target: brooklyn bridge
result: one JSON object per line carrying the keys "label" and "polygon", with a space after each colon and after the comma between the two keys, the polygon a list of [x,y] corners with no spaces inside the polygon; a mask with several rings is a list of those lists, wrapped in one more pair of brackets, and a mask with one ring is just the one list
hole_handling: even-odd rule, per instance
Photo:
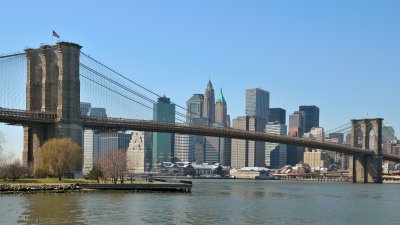
{"label": "brooklyn bridge", "polygon": [[[68,137],[82,146],[82,129],[87,128],[102,131],[124,131],[131,130],[185,134],[220,137],[277,143],[327,150],[351,155],[351,160],[349,173],[353,182],[370,183],[382,183],[382,160],[400,162],[400,156],[382,153],[382,131],[384,127],[382,118],[356,119],[351,120],[351,145],[338,144],[302,138],[275,135],[262,132],[256,132],[227,128],[222,128],[182,123],[171,123],[154,121],[144,115],[152,109],[140,100],[153,101],[143,94],[126,86],[123,82],[132,82],[139,85],[81,51],[81,45],[67,42],[59,42],[54,45],[43,45],[39,48],[27,48],[25,52],[0,56],[0,68],[4,64],[16,59],[26,58],[26,104],[25,108],[13,106],[12,93],[17,93],[10,90],[8,105],[0,105],[0,122],[12,125],[23,126],[24,132],[23,164],[28,165],[33,165],[36,153],[46,140],[56,137]],[[127,101],[136,109],[128,112],[135,114],[137,118],[98,117],[82,116],[80,112],[81,95],[94,87],[102,93],[107,92]],[[0,82],[7,83],[13,73],[22,69],[16,68],[1,71]],[[115,108],[123,107],[121,101],[115,101]],[[105,76],[103,70],[111,71],[114,76]],[[370,133],[374,139],[373,146],[370,146]],[[130,97],[123,93],[135,94],[136,98]],[[362,143],[359,142],[358,136],[362,136]],[[178,115],[185,117],[185,112]],[[139,86],[143,89],[150,90],[145,87]],[[15,66],[22,66],[18,62]],[[141,114],[143,118],[139,118],[138,114]],[[92,67],[88,62],[94,63]]]}

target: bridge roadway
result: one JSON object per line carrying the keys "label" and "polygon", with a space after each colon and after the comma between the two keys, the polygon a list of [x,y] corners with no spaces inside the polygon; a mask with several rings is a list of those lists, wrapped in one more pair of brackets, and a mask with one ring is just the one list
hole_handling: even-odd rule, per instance
{"label": "bridge roadway", "polygon": [[[118,118],[107,118],[82,116],[82,123],[83,127],[101,131],[108,131],[113,130],[118,131],[133,130],[155,132],[175,133],[208,136],[221,137],[275,143],[279,143],[298,146],[321,149],[343,153],[351,155],[364,155],[373,156],[374,152],[370,150],[338,144],[318,141],[308,139],[276,135],[259,132],[247,131],[229,128],[220,128],[205,126],[174,123],[160,122],[149,120],[138,120]],[[12,125],[16,125],[29,126],[34,124],[45,125],[56,123],[57,117],[56,113],[35,112],[20,110],[0,108],[0,121]],[[383,153],[383,159],[395,162],[400,162],[400,156],[391,154]]]}

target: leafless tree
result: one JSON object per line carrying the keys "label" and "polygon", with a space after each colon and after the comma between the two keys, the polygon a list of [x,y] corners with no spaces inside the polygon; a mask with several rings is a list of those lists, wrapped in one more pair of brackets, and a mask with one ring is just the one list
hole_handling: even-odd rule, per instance
{"label": "leafless tree", "polygon": [[115,150],[101,161],[101,167],[103,178],[107,179],[111,178],[113,183],[116,184],[119,178],[122,184],[123,182],[124,184],[124,176],[127,170],[126,157],[126,151],[119,149]]}

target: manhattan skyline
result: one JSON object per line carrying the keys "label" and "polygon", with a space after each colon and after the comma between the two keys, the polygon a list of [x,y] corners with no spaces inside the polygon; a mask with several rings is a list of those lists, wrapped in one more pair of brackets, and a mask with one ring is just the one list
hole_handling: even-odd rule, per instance
{"label": "manhattan skyline", "polygon": [[[398,95],[400,47],[400,31],[395,28],[400,27],[399,3],[390,1],[380,4],[369,1],[355,1],[351,3],[291,3],[268,3],[257,1],[251,4],[230,3],[226,1],[216,2],[157,3],[123,3],[116,5],[101,3],[96,11],[90,10],[90,3],[81,3],[77,13],[73,16],[62,10],[52,10],[51,3],[45,1],[42,6],[27,2],[22,10],[18,3],[4,3],[6,11],[1,13],[0,18],[4,21],[17,11],[20,15],[4,26],[6,31],[0,37],[0,54],[22,51],[26,47],[35,47],[42,43],[53,43],[50,31],[55,30],[64,41],[76,42],[83,46],[83,51],[104,62],[123,74],[182,105],[195,93],[203,93],[205,85],[210,78],[216,90],[222,88],[228,105],[228,113],[234,118],[245,114],[245,88],[261,88],[270,92],[270,107],[286,108],[287,117],[302,105],[317,105],[320,109],[320,125],[328,130],[349,122],[352,118],[381,117],[398,131],[400,130],[400,111],[396,105],[396,99]],[[16,147],[13,138],[5,131],[23,129],[1,125],[0,129],[5,136],[5,150],[11,150],[20,158],[22,153],[22,136],[15,138],[21,145]],[[103,18],[103,14],[110,10],[115,18],[112,23]],[[38,9],[46,11],[46,15],[32,14]],[[36,27],[36,23],[45,25]]]}

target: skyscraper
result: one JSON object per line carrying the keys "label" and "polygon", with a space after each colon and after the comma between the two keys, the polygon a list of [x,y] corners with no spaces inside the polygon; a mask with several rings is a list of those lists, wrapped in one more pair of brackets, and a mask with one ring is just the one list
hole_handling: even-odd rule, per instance
{"label": "skyscraper", "polygon": [[294,113],[289,116],[289,131],[288,136],[297,137],[302,137],[305,132],[304,133],[305,125],[305,113],[302,111],[295,111]]}
{"label": "skyscraper", "polygon": [[[174,134],[165,133],[153,132],[153,140],[152,163],[152,169],[156,169],[162,162],[172,161],[174,156]],[[171,104],[170,99],[165,96],[158,98],[158,102],[153,104],[153,120],[157,121],[166,122],[175,122],[175,104]]]}
{"label": "skyscraper", "polygon": [[[231,167],[238,169],[245,167],[265,167],[265,142],[253,141],[236,139],[232,139]],[[257,117],[251,116],[241,116],[233,120],[233,128],[238,129],[250,131],[265,131],[265,121]]]}
{"label": "skyscraper", "polygon": [[203,113],[204,95],[202,94],[193,94],[193,95],[187,102],[187,123],[191,123],[193,119],[203,117]]}
{"label": "skyscraper", "polygon": [[211,81],[209,81],[206,88],[204,98],[203,113],[203,117],[206,118],[207,118],[209,124],[213,123],[215,120],[215,99],[214,90]]}
{"label": "skyscraper", "polygon": [[283,125],[286,124],[286,110],[281,108],[270,108],[269,111],[269,122],[274,122],[278,121],[279,123]]}
{"label": "skyscraper", "polygon": [[[302,111],[297,111],[295,112],[289,116],[289,129],[288,136],[295,137],[302,137],[304,133],[304,129],[305,125],[304,117],[305,113]],[[292,165],[294,165],[301,161],[303,161],[304,154],[304,147],[301,147],[292,145],[288,145],[287,148],[287,164]]]}
{"label": "skyscraper", "polygon": [[129,172],[134,173],[132,172],[140,173],[151,170],[150,169],[152,157],[152,145],[153,141],[152,132],[137,131],[133,131],[127,152],[127,168]]}
{"label": "skyscraper", "polygon": [[89,110],[91,107],[91,103],[85,102],[80,102],[80,109],[81,115],[85,116],[88,115]]}
{"label": "skyscraper", "polygon": [[315,127],[319,127],[319,117],[320,109],[316,106],[300,106],[298,110],[304,112],[305,125],[304,129],[304,133],[310,132],[311,128]]}
{"label": "skyscraper", "polygon": [[[285,144],[271,143],[266,142],[265,145],[265,165],[273,169],[281,168],[286,165],[287,155],[287,145]],[[288,135],[287,134],[287,126],[283,124],[280,124],[278,120],[274,122],[269,122],[266,126],[266,133],[279,135],[284,136]]]}
{"label": "skyscraper", "polygon": [[177,161],[182,162],[191,162],[195,161],[195,137],[194,135],[184,134],[175,134],[175,154],[174,154]]}
{"label": "skyscraper", "polygon": [[270,120],[269,119],[269,92],[258,88],[249,88],[251,89],[246,89],[246,112],[245,112],[247,116],[252,116],[257,117],[266,121]]}
{"label": "skyscraper", "polygon": [[217,98],[215,106],[215,122],[223,126],[224,127],[229,127],[230,122],[227,113],[227,106],[226,101],[224,97],[221,88],[219,96]]}
{"label": "skyscraper", "polygon": [[[221,89],[220,88],[220,93],[216,101],[215,111],[216,115],[215,116],[215,120],[216,126],[223,127],[228,128],[226,127],[230,127],[230,118],[228,114],[227,113],[227,104]],[[219,138],[219,161],[222,165],[226,166],[230,166],[231,158],[231,139],[227,138]]]}
{"label": "skyscraper", "polygon": [[131,139],[131,135],[130,133],[120,132],[102,132],[98,134],[99,144],[99,148],[97,156],[99,159],[103,159],[110,155],[113,151],[120,150],[127,151],[128,146]]}

